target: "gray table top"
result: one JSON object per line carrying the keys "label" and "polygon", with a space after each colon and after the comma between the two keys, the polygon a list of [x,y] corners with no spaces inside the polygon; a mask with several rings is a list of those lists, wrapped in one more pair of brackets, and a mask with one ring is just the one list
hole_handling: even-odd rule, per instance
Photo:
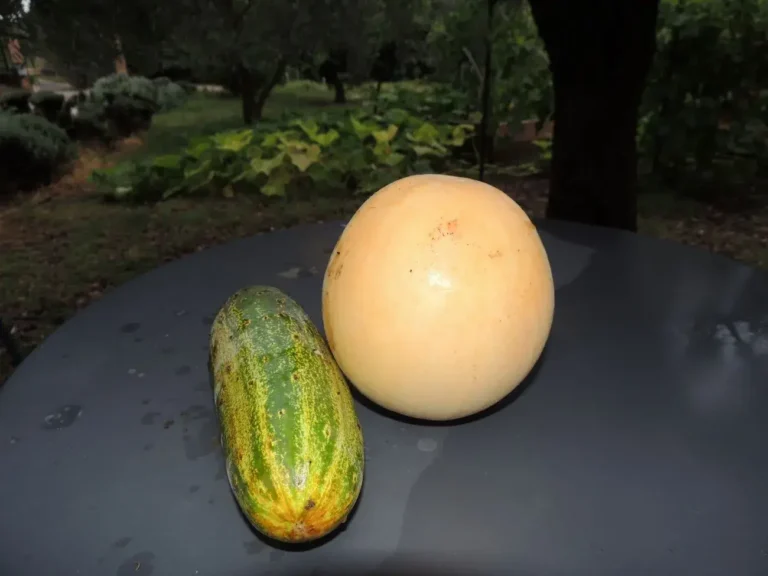
{"label": "gray table top", "polygon": [[395,418],[360,402],[357,408],[366,439],[366,481],[360,501],[346,528],[320,544],[297,549],[270,544],[255,534],[241,516],[226,481],[207,369],[207,343],[211,317],[230,293],[247,284],[273,283],[298,300],[321,328],[321,274],[342,227],[340,223],[304,226],[238,241],[172,262],[121,287],[68,322],[31,354],[0,393],[0,573],[4,575],[171,575],[239,576],[263,574],[475,574],[599,576],[768,575],[768,281],[768,275],[702,251],[634,235],[552,222],[538,224],[552,264],[557,289],[555,321],[546,351],[527,383],[493,412],[467,422],[435,426]]}

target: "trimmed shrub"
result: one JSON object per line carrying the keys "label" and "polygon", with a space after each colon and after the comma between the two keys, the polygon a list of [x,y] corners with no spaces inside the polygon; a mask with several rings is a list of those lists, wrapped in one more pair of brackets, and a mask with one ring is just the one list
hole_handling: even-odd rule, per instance
{"label": "trimmed shrub", "polygon": [[29,102],[32,92],[25,90],[11,90],[0,95],[0,109],[2,110],[22,113],[26,113],[30,111]]}
{"label": "trimmed shrub", "polygon": [[97,142],[103,145],[109,145],[112,141],[112,135],[110,132],[105,108],[99,103],[90,101],[86,101],[76,105],[72,110],[71,115],[71,122],[67,132],[72,140],[83,142]]}
{"label": "trimmed shrub", "polygon": [[32,114],[16,114],[0,113],[0,158],[4,159],[0,164],[0,195],[4,195],[16,190],[29,190],[40,186],[49,184],[63,165],[74,158],[75,151],[65,131],[42,117]]}
{"label": "trimmed shrub", "polygon": [[150,80],[141,76],[130,76],[126,74],[113,74],[97,80],[92,89],[92,94],[95,100],[108,101],[118,96],[128,97],[143,101],[152,105],[156,105],[157,95],[157,89],[154,83]]}
{"label": "trimmed shrub", "polygon": [[165,111],[181,106],[187,98],[187,92],[179,84],[171,82],[158,87],[158,108]]}
{"label": "trimmed shrub", "polygon": [[126,137],[140,131],[148,129],[151,124],[152,117],[158,109],[158,88],[152,81],[142,76],[131,76],[124,74],[114,74],[100,79],[93,85],[92,94],[94,102],[100,103],[104,108],[107,120],[113,128],[117,136]]}
{"label": "trimmed shrub", "polygon": [[126,95],[118,95],[111,102],[107,103],[104,107],[107,119],[116,133],[117,137],[126,137],[138,132],[146,130],[150,127],[152,118],[156,110],[156,105],[143,100],[136,99]]}
{"label": "trimmed shrub", "polygon": [[58,123],[63,106],[66,98],[61,94],[48,91],[39,91],[31,95],[29,102],[32,106],[35,112],[42,116],[51,122]]}

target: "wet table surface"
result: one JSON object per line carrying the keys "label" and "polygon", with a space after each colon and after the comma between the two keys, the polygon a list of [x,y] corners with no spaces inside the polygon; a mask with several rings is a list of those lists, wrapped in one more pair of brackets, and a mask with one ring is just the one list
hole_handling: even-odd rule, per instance
{"label": "wet table surface", "polygon": [[77,315],[32,353],[0,392],[0,575],[219,576],[326,574],[458,574],[539,576],[768,575],[768,275],[698,250],[638,236],[552,222],[538,224],[556,280],[556,314],[550,340],[539,364],[520,390],[483,418],[450,425],[425,425],[394,418],[362,403],[357,406],[366,441],[366,481],[360,501],[346,528],[320,545],[295,549],[271,545],[255,534],[240,514],[226,480],[207,366],[207,340],[212,317],[229,294],[248,284],[274,284],[298,300],[320,327],[322,272],[343,225],[339,222],[305,226],[242,240],[175,261],[126,284]]}

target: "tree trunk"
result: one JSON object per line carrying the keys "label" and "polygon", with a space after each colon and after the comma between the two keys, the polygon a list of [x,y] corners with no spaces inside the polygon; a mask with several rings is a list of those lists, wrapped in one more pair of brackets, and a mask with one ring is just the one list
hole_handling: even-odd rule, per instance
{"label": "tree trunk", "polygon": [[333,80],[332,84],[334,88],[335,92],[335,97],[334,102],[340,104],[346,103],[346,97],[344,84],[341,80],[337,75]]}
{"label": "tree trunk", "polygon": [[555,116],[550,187],[546,217],[635,231],[637,227],[637,161],[636,138],[639,105],[655,51],[658,0],[575,0],[568,2],[553,0],[530,0],[533,15],[549,56],[555,97]]}
{"label": "tree trunk", "polygon": [[285,60],[281,59],[278,63],[271,78],[261,87],[256,98],[254,106],[254,116],[256,120],[260,120],[262,117],[264,105],[275,86],[279,83],[285,72],[287,64]]}
{"label": "tree trunk", "polygon": [[494,8],[496,0],[486,0],[487,16],[485,38],[485,51],[484,72],[482,90],[482,114],[480,130],[479,155],[479,180],[484,182],[485,172],[485,166],[488,159],[488,123],[491,110],[492,47],[493,17]]}
{"label": "tree trunk", "polygon": [[374,108],[373,112],[374,114],[378,114],[379,110],[379,100],[382,88],[383,81],[377,81],[374,100]]}
{"label": "tree trunk", "polygon": [[243,120],[245,125],[250,125],[254,122],[256,89],[255,84],[254,75],[245,65],[240,64],[240,82],[242,109]]}

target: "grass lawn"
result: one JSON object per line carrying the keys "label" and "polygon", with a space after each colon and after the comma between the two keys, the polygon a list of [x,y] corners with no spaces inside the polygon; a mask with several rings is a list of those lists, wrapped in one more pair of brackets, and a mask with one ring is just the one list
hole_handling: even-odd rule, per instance
{"label": "grass lawn", "polygon": [[[146,136],[125,142],[118,150],[106,156],[85,149],[72,173],[50,187],[0,207],[0,317],[12,327],[26,352],[32,349],[73,314],[114,287],[169,260],[235,238],[303,222],[341,218],[352,214],[362,201],[361,197],[265,202],[253,197],[194,199],[177,198],[154,206],[129,206],[104,203],[86,179],[92,169],[125,157],[138,158],[173,152],[184,146],[189,137],[241,126],[239,101],[226,97],[198,95],[178,110],[156,116]],[[648,234],[702,246],[768,269],[768,212],[729,215],[697,204],[677,202],[665,196],[644,196],[640,230]],[[333,92],[304,82],[279,88],[266,106],[265,119],[276,119],[283,110],[314,111],[332,106]],[[542,180],[508,180],[496,182],[532,214],[541,217],[546,201],[546,182]],[[11,367],[4,350],[0,354],[0,384],[11,374]],[[354,93],[348,106],[356,106]]]}
{"label": "grass lawn", "polygon": [[[241,103],[239,99],[223,95],[207,94],[198,94],[180,108],[155,116],[152,126],[145,138],[142,146],[131,150],[122,156],[137,159],[169,153],[173,153],[185,147],[190,138],[243,127]],[[325,107],[341,108],[354,107],[359,103],[360,93],[353,91],[349,93],[349,104],[340,106],[333,103],[333,92],[316,83],[304,82],[293,82],[284,86],[278,86],[265,105],[264,114],[264,121],[275,120],[284,110],[299,111],[306,110],[309,114]]]}

